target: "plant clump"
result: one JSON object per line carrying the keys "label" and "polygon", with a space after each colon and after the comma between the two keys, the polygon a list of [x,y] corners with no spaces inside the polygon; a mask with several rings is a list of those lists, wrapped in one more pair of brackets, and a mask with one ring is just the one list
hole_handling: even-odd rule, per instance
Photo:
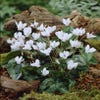
{"label": "plant clump", "polygon": [[81,42],[81,36],[86,35],[86,38],[95,38],[96,36],[90,33],[86,33],[84,28],[74,28],[70,26],[71,21],[68,17],[68,19],[63,19],[62,22],[65,26],[64,30],[56,31],[56,26],[47,26],[43,24],[39,25],[39,23],[35,21],[29,25],[26,24],[28,23],[16,22],[17,28],[17,32],[14,33],[14,37],[7,40],[7,41],[10,45],[11,49],[11,55],[9,52],[9,56],[13,55],[5,64],[4,66],[7,70],[11,78],[17,80],[21,79],[29,81],[32,80],[40,80],[40,83],[39,92],[44,92],[61,93],[67,93],[75,84],[76,80],[81,72],[87,72],[90,64],[97,64],[97,62],[93,54],[93,53],[97,50],[89,45],[85,46],[83,42]]}

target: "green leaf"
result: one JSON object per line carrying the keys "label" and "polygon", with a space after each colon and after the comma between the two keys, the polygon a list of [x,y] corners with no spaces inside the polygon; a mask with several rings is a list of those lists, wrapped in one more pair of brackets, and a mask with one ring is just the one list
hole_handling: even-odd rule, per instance
{"label": "green leaf", "polygon": [[73,29],[73,27],[72,26],[68,26],[68,27],[63,28],[63,31],[68,33],[72,31]]}
{"label": "green leaf", "polygon": [[88,53],[87,55],[86,53],[87,61],[88,62],[92,59],[93,55],[93,53]]}
{"label": "green leaf", "polygon": [[8,61],[17,56],[20,55],[20,51],[14,51],[12,52],[11,52],[0,54],[0,65],[7,63]]}
{"label": "green leaf", "polygon": [[71,90],[71,88],[75,85],[76,81],[74,80],[70,80],[69,78],[69,82],[68,89]]}
{"label": "green leaf", "polygon": [[[6,67],[7,68],[7,70],[11,78],[15,80],[18,80],[22,76],[22,73],[21,73],[21,65],[16,65],[16,63],[15,62],[13,62],[13,58],[12,61],[8,63]],[[13,62],[13,63],[12,62]]]}
{"label": "green leaf", "polygon": [[50,78],[45,79],[41,84],[40,87],[41,92],[42,91],[44,91],[48,88],[53,84],[55,83],[54,79]]}
{"label": "green leaf", "polygon": [[96,64],[94,65],[98,64],[98,63],[97,59],[93,56],[90,62],[90,64]]}

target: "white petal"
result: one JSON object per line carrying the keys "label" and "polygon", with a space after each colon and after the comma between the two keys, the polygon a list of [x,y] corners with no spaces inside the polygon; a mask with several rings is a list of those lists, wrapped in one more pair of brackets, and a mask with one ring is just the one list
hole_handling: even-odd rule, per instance
{"label": "white petal", "polygon": [[28,37],[32,32],[32,28],[30,27],[25,27],[23,31],[25,36]]}
{"label": "white petal", "polygon": [[92,34],[88,33],[86,33],[87,38],[95,38],[96,36]]}
{"label": "white petal", "polygon": [[66,18],[68,19],[63,19],[62,21],[65,26],[69,26],[69,25],[71,22],[70,18]]}
{"label": "white petal", "polygon": [[36,59],[34,63],[30,63],[31,66],[36,67],[40,67],[40,63],[39,59]]}
{"label": "white petal", "polygon": [[49,74],[49,70],[48,70],[45,68],[44,67],[42,71],[41,71],[43,76],[47,76]]}
{"label": "white petal", "polygon": [[15,61],[17,64],[21,64],[24,60],[22,56],[19,57],[18,55],[16,58],[15,56]]}

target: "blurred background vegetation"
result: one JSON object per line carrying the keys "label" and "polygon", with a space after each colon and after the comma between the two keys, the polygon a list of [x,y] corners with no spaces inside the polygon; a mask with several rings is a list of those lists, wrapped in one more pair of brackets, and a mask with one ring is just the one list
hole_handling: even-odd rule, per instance
{"label": "blurred background vegetation", "polygon": [[42,6],[46,8],[51,12],[57,15],[62,16],[66,16],[72,12],[70,11],[77,10],[83,14],[84,15],[91,17],[100,17],[100,0],[27,0],[29,1],[25,0],[0,0],[0,32],[1,36],[3,36],[8,34],[8,32],[6,32],[3,28],[4,22],[5,24],[6,19],[15,14],[22,12],[22,11],[27,9],[31,6],[34,5],[38,5]]}

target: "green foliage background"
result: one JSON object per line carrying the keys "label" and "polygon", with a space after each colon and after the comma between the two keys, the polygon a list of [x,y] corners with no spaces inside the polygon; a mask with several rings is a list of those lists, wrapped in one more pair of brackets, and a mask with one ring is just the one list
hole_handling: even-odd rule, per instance
{"label": "green foliage background", "polygon": [[[49,4],[51,5],[51,9],[56,13],[54,14],[62,15],[60,16],[65,15],[72,13],[71,12],[71,11],[76,10],[80,12],[84,15],[91,17],[100,17],[100,0],[50,0]],[[56,5],[53,5],[54,4]]]}

